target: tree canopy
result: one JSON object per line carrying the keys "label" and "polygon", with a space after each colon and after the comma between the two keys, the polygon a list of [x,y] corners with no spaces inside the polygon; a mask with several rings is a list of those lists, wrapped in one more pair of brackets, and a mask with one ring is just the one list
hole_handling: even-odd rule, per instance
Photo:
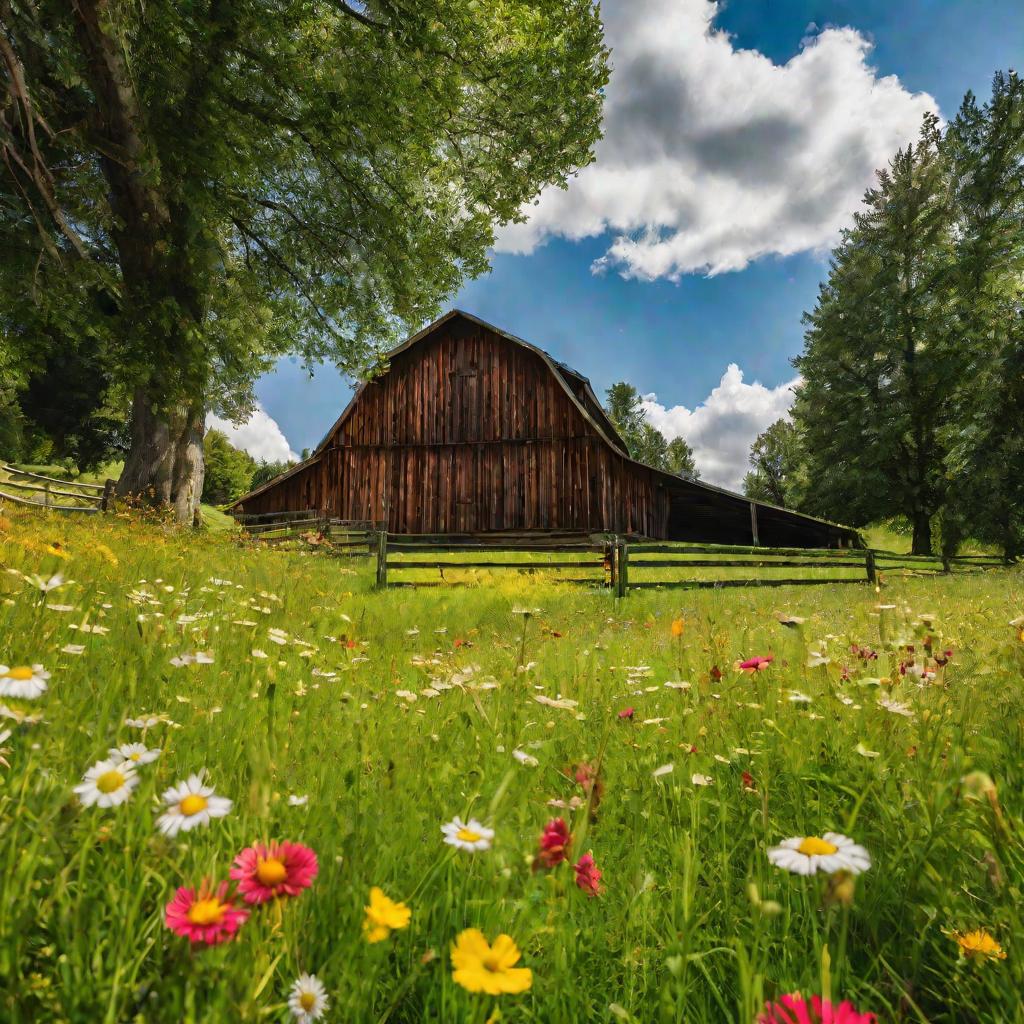
{"label": "tree canopy", "polygon": [[799,507],[803,498],[802,489],[803,444],[798,428],[789,420],[779,419],[758,435],[751,447],[750,455],[751,471],[746,474],[743,484],[743,493],[754,500],[768,502],[782,507],[793,508]]}
{"label": "tree canopy", "polygon": [[520,218],[523,205],[591,160],[608,70],[598,11],[589,0],[515,0],[491,5],[472,0],[195,0],[125,4],[110,0],[0,0],[0,63],[7,87],[0,118],[4,164],[0,179],[0,297],[19,304],[17,323],[0,314],[0,338],[13,357],[41,336],[89,342],[132,408],[130,448],[120,489],[149,492],[189,518],[202,489],[202,431],[207,409],[238,416],[250,407],[253,381],[283,353],[294,352],[310,363],[327,358],[355,374],[369,373],[379,348],[436,313],[441,299],[484,268],[495,225]]}
{"label": "tree canopy", "polygon": [[606,411],[627,447],[632,458],[648,466],[688,479],[697,480],[699,476],[692,449],[681,436],[670,441],[652,424],[648,421],[643,410],[642,398],[634,386],[626,382],[617,382],[606,390]]}

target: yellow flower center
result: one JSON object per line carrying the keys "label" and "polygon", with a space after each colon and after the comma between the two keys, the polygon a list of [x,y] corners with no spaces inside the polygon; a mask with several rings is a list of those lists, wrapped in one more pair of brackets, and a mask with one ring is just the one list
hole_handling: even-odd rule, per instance
{"label": "yellow flower center", "polygon": [[108,794],[117,790],[123,786],[125,781],[125,777],[120,771],[114,770],[109,770],[98,777],[96,781],[96,787],[101,793]]}
{"label": "yellow flower center", "polygon": [[299,1004],[303,1011],[309,1012],[314,1008],[316,1001],[315,995],[309,991],[303,991],[299,998]]}
{"label": "yellow flower center", "polygon": [[478,841],[482,838],[480,834],[468,828],[461,828],[456,834],[456,838],[465,842],[474,843]]}
{"label": "yellow flower center", "polygon": [[197,900],[188,910],[187,917],[191,923],[202,926],[219,924],[223,918],[228,904],[222,904],[215,896]]}
{"label": "yellow flower center", "polygon": [[11,668],[5,675],[5,678],[21,681],[27,681],[33,678],[34,672],[31,667],[23,666]]}
{"label": "yellow flower center", "polygon": [[129,760],[136,762],[140,761],[142,755],[138,752],[134,752],[129,755]]}
{"label": "yellow flower center", "polygon": [[816,837],[806,837],[802,841],[798,848],[798,852],[808,856],[822,856],[834,854],[839,850],[837,846],[823,839]]}
{"label": "yellow flower center", "polygon": [[208,803],[206,798],[197,794],[190,794],[180,801],[179,808],[180,812],[185,816],[193,816],[201,812],[207,807]]}
{"label": "yellow flower center", "polygon": [[502,970],[500,960],[493,954],[489,954],[482,959],[482,965],[487,972],[496,973]]}
{"label": "yellow flower center", "polygon": [[277,858],[268,858],[259,860],[256,871],[257,877],[261,884],[268,886],[275,886],[283,882],[287,877],[287,869],[282,861]]}

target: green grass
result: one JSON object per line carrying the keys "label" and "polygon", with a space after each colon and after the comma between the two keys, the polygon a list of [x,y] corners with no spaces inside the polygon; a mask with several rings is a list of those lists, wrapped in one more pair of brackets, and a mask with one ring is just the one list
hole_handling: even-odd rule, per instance
{"label": "green grass", "polygon": [[[227,532],[188,533],[111,516],[69,520],[4,510],[0,523],[0,568],[26,574],[63,572],[70,582],[45,597],[15,572],[0,572],[0,662],[42,663],[53,676],[38,701],[3,701],[12,712],[42,713],[38,724],[10,722],[0,789],[0,1019],[15,1022],[214,1022],[287,1020],[286,991],[301,970],[316,973],[331,994],[331,1022],[484,1022],[496,1000],[467,993],[452,980],[449,944],[467,926],[514,936],[534,977],[529,993],[500,997],[502,1021],[553,1024],[599,1021],[750,1024],[764,999],[789,991],[821,992],[824,959],[831,991],[888,1022],[1002,1022],[1023,1020],[1024,644],[1007,622],[1024,612],[1024,579],[1018,569],[954,578],[891,578],[881,595],[866,586],[632,594],[618,603],[602,591],[553,586],[540,578],[493,574],[488,586],[373,592],[371,561],[239,546]],[[301,840],[318,852],[320,876],[297,900],[256,910],[232,943],[197,950],[163,926],[163,908],[178,887],[227,878],[233,856],[254,840]],[[791,876],[768,863],[765,850],[787,837],[843,831],[870,850],[874,865],[858,879],[852,905],[823,907],[824,879]],[[106,810],[80,807],[71,789],[110,746],[140,739],[162,751],[126,805]],[[171,841],[155,829],[159,793],[202,767],[233,813]],[[563,813],[574,831],[573,859],[592,849],[605,891],[593,900],[575,887],[570,865],[533,873],[529,865],[545,822]],[[411,926],[374,946],[362,938],[363,907],[373,884],[412,907]],[[440,827],[455,815],[476,816],[497,830],[492,850],[469,855],[443,845]],[[963,962],[946,930],[987,927],[1009,954],[1001,962]],[[599,766],[604,795],[593,812],[551,809],[547,801],[585,797],[572,769],[585,761]],[[954,657],[926,686],[899,675],[900,660],[923,661],[926,637]],[[966,799],[960,779],[978,769],[995,779],[999,804]],[[776,660],[754,676],[733,669],[737,659],[770,652]],[[177,723],[138,732],[123,721],[161,712]],[[210,650],[214,664],[172,667],[172,656]],[[895,678],[892,696],[910,707],[912,719],[877,704]],[[869,663],[849,655],[853,642],[879,652]],[[807,667],[809,649],[831,657],[826,666]],[[806,618],[800,626],[782,627],[777,612]],[[567,708],[537,703],[537,696],[578,702]],[[531,768],[512,757],[519,749],[538,761]],[[687,625],[677,641],[670,625],[680,615]],[[541,609],[525,620],[516,606]]]}

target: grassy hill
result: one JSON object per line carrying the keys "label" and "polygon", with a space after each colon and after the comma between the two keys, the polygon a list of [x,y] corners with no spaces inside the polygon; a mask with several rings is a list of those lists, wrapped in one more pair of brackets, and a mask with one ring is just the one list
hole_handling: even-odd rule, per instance
{"label": "grassy hill", "polygon": [[[113,516],[68,520],[2,509],[0,520],[0,663],[45,668],[48,688],[35,699],[9,695],[18,679],[0,674],[5,736],[0,797],[0,1018],[12,1021],[211,1022],[291,1019],[285,1000],[300,972],[316,973],[332,1000],[326,1020],[368,1022],[535,1022],[623,1021],[751,1024],[767,998],[829,989],[884,1021],[1009,1021],[1021,1019],[1024,858],[1024,634],[1007,624],[1024,611],[1024,579],[1018,569],[957,578],[892,578],[880,595],[871,587],[636,593],[617,603],[607,594],[503,576],[482,587],[373,591],[369,562],[240,545],[228,531],[190,533]],[[297,896],[254,905],[232,942],[194,946],[165,926],[165,908],[179,889],[227,881],[235,857],[250,844],[287,840],[308,845],[319,858],[316,880]],[[451,945],[465,928],[512,936],[532,974],[528,990],[495,997],[467,991],[453,976]],[[768,859],[780,842],[841,832],[866,849],[872,865],[856,878],[793,875]],[[137,741],[159,756],[133,771],[137,784],[119,807],[83,806],[73,789],[109,749]],[[228,814],[171,837],[157,828],[167,790],[197,772],[232,805]],[[364,925],[372,886],[410,908],[408,922],[372,944]],[[494,830],[490,848],[471,852],[445,844],[441,828],[456,816]],[[543,829],[560,816],[571,834],[565,862],[533,870]],[[1009,956],[963,959],[954,934],[984,927]],[[596,896],[579,886],[573,866],[589,851],[601,875]],[[476,975],[503,975],[497,960]],[[762,670],[737,667],[757,655]]]}

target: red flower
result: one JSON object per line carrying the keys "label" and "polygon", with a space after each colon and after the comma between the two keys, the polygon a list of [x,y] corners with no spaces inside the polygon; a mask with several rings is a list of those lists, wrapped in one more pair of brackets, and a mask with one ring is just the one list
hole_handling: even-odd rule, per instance
{"label": "red flower", "polygon": [[312,849],[302,844],[288,842],[278,843],[274,842],[269,847],[258,843],[243,850],[236,858],[229,877],[238,881],[238,890],[247,903],[263,903],[278,897],[294,897],[311,885],[318,872],[317,856]]}
{"label": "red flower", "polygon": [[601,891],[600,880],[603,873],[597,867],[592,854],[588,852],[582,856],[574,866],[577,886],[583,890],[590,898],[599,895]]}
{"label": "red flower", "polygon": [[634,716],[634,708],[630,706],[622,709],[618,713],[618,719],[632,720]]}
{"label": "red flower", "polygon": [[567,824],[563,818],[557,818],[549,821],[545,827],[539,841],[539,852],[534,861],[534,869],[547,868],[552,868],[567,859],[568,851],[572,841],[572,836]]}
{"label": "red flower", "polygon": [[717,665],[713,665],[709,672],[711,679],[715,681],[719,681],[722,677],[722,672]]}
{"label": "red flower", "polygon": [[756,787],[754,777],[747,771],[743,771],[741,778],[744,791],[752,792],[756,792]]}
{"label": "red flower", "polygon": [[755,656],[743,661],[737,662],[736,668],[741,671],[745,671],[754,672],[766,669],[774,660],[774,655],[768,655],[766,656]]}
{"label": "red flower", "polygon": [[784,995],[777,1003],[766,1003],[764,1012],[759,1016],[757,1024],[876,1024],[877,1019],[874,1013],[859,1013],[848,1000],[836,1005],[815,995],[808,1004],[799,993]]}
{"label": "red flower", "polygon": [[186,937],[194,944],[202,943],[214,945],[230,940],[249,916],[249,911],[234,906],[234,896],[227,897],[228,882],[222,882],[214,892],[204,880],[198,892],[191,888],[178,887],[174,897],[165,907],[165,925],[178,935]]}

